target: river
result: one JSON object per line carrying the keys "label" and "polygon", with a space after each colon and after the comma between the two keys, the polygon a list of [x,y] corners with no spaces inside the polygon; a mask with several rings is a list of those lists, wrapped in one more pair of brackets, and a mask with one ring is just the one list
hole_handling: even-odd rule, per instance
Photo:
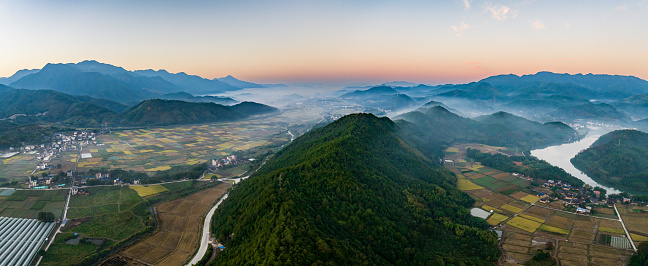
{"label": "river", "polygon": [[[548,147],[543,149],[533,150],[531,151],[531,155],[538,158],[546,161],[553,165],[561,168],[572,175],[593,187],[598,186],[607,190],[607,194],[612,194],[619,193],[622,191],[600,184],[573,166],[569,159],[573,158],[579,152],[587,148],[597,140],[601,136],[613,130],[612,128],[590,128],[590,130],[584,138],[578,141],[570,143]],[[626,192],[633,194],[630,190]]]}

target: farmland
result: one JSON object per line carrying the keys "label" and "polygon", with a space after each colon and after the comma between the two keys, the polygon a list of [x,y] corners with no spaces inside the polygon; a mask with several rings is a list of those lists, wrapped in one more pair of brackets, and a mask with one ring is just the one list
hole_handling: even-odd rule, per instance
{"label": "farmland", "polygon": [[285,123],[268,120],[252,120],[233,123],[225,123],[189,126],[115,131],[110,134],[100,136],[97,144],[86,147],[82,152],[91,154],[92,158],[81,159],[78,164],[80,170],[92,168],[103,168],[131,170],[153,174],[158,171],[170,170],[173,166],[193,165],[239,152],[266,145],[279,141],[289,141],[289,136],[285,133]]}
{"label": "farmland", "polygon": [[160,218],[159,230],[149,237],[122,252],[123,256],[150,264],[161,265],[180,265],[186,262],[195,251],[200,238],[200,229],[202,225],[203,216],[226,190],[230,185],[224,183],[218,186],[192,195],[187,197],[160,204],[156,208]]}
{"label": "farmland", "polygon": [[[556,256],[562,265],[601,265],[626,264],[633,253],[622,226],[611,208],[597,208],[599,216],[582,215],[563,211],[563,205],[557,201],[547,204],[539,204],[537,196],[528,189],[530,182],[458,157],[464,151],[461,149],[452,156],[456,167],[448,166],[458,177],[458,187],[476,200],[475,205],[493,213],[486,221],[491,225],[505,232],[501,241],[505,263],[523,264],[531,259],[536,253],[536,249],[544,249],[551,244],[556,248],[548,251],[552,256]],[[624,206],[619,210],[634,241],[648,241],[648,208]]]}
{"label": "farmland", "polygon": [[27,181],[26,178],[28,178],[37,165],[38,161],[35,154],[30,154],[20,153],[10,158],[0,159],[0,177],[7,178],[7,180],[11,181],[15,180],[20,181]]}
{"label": "farmland", "polygon": [[55,215],[56,219],[60,219],[64,208],[66,197],[69,191],[68,189],[44,190],[13,190],[10,189],[6,190],[0,191],[0,216],[7,217],[35,219],[38,218],[38,212],[51,212]]}
{"label": "farmland", "polygon": [[164,186],[157,184],[153,185],[149,185],[147,186],[139,185],[134,185],[130,186],[130,188],[136,191],[138,195],[142,197],[146,197],[152,195],[166,191],[168,191]]}
{"label": "farmland", "polygon": [[[58,235],[43,260],[44,265],[80,264],[88,264],[100,258],[102,254],[114,248],[119,247],[153,229],[154,220],[148,208],[156,203],[178,198],[206,188],[215,187],[217,183],[193,181],[178,182],[155,185],[155,189],[158,193],[147,195],[143,198],[137,191],[125,186],[113,186],[91,187],[86,188],[90,195],[78,195],[71,197],[68,216],[71,220],[67,222],[66,226],[62,229],[63,233]],[[70,238],[75,232],[84,239],[95,239],[103,243],[100,245],[83,242],[76,244],[66,244],[66,240]]]}

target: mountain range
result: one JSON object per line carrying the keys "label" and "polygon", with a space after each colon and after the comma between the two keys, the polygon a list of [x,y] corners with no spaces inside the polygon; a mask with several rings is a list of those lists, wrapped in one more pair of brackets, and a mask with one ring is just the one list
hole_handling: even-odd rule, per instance
{"label": "mountain range", "polygon": [[37,90],[42,89],[48,89],[74,95],[82,95],[111,100],[125,104],[133,105],[143,100],[157,98],[165,94],[181,92],[185,92],[194,95],[219,93],[225,91],[237,90],[247,87],[265,87],[257,84],[242,81],[230,76],[222,79],[206,79],[201,77],[180,72],[175,74],[162,70],[145,70],[129,71],[120,67],[89,60],[77,63],[59,64],[48,64],[41,69],[19,71],[10,77],[0,79],[0,83],[16,88]]}
{"label": "mountain range", "polygon": [[144,101],[132,107],[127,106],[114,101],[83,96],[71,95],[51,90],[38,90],[14,89],[6,91],[0,91],[0,119],[12,120],[21,124],[44,122],[80,127],[98,127],[105,123],[115,126],[154,126],[231,121],[239,120],[254,115],[276,113],[278,109],[266,105],[250,102],[244,102],[231,106],[227,106],[210,102],[190,102],[175,100],[152,99]]}
{"label": "mountain range", "polygon": [[499,112],[488,115],[477,117],[473,119],[462,117],[438,105],[431,104],[413,111],[395,117],[397,123],[402,131],[407,135],[411,145],[416,147],[430,157],[439,156],[443,148],[458,143],[477,143],[514,148],[518,147],[520,151],[541,148],[552,145],[573,141],[579,137],[574,129],[561,122],[553,122],[541,123],[533,121],[504,112]]}

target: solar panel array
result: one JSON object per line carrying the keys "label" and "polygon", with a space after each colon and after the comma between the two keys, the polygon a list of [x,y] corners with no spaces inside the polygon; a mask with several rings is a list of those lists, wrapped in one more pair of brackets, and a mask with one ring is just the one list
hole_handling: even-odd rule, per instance
{"label": "solar panel array", "polygon": [[29,265],[45,241],[51,230],[55,227],[55,223],[46,223],[33,219],[11,218],[5,217],[0,217],[0,266],[11,265]]}

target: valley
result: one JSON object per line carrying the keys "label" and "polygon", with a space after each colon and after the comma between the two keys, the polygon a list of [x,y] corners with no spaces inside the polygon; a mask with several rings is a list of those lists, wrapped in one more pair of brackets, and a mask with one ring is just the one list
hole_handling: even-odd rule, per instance
{"label": "valley", "polygon": [[[214,212],[210,226],[213,242],[223,246],[207,253],[209,264],[284,262],[315,263],[322,261],[371,261],[377,264],[422,263],[470,263],[477,262],[523,264],[536,258],[538,248],[560,264],[628,264],[635,250],[646,239],[643,197],[617,193],[623,192],[583,178],[566,167],[564,172],[556,154],[567,154],[555,148],[572,145],[585,148],[596,133],[594,125],[633,126],[626,116],[603,117],[595,105],[573,111],[574,116],[554,116],[556,105],[530,116],[524,108],[508,109],[513,88],[481,82],[474,84],[406,87],[390,86],[301,91],[290,87],[271,91],[263,86],[208,96],[196,96],[179,93],[165,96],[176,100],[147,100],[122,104],[49,92],[46,104],[93,106],[93,116],[58,109],[41,116],[15,117],[10,127],[37,126],[52,131],[52,136],[40,134],[47,142],[24,142],[0,163],[3,190],[0,199],[3,216],[34,219],[40,211],[51,212],[60,220],[63,209],[58,194],[81,193],[71,197],[68,219],[39,263],[58,266],[64,256],[77,263],[180,265],[193,259],[205,214],[233,181],[245,177]],[[539,84],[525,84],[524,90],[560,95],[573,85]],[[49,107],[30,104],[4,106],[7,114],[26,106],[41,113]],[[486,214],[485,219],[470,216],[469,208]],[[226,98],[232,99],[230,107],[213,103]],[[191,203],[201,208],[166,208]],[[38,194],[58,193],[48,201]],[[45,151],[50,158],[38,170],[33,168],[43,163]],[[310,253],[296,248],[296,244],[308,246]],[[432,244],[429,235],[446,242]],[[569,92],[597,95],[582,89]],[[599,186],[609,198],[599,197]],[[29,91],[14,95],[39,95]],[[244,227],[257,228],[255,232],[244,231]],[[461,245],[469,255],[455,249]],[[377,226],[384,231],[366,231]],[[400,248],[391,251],[386,243]],[[409,211],[400,213],[395,206]],[[183,217],[180,211],[192,211]],[[591,114],[602,119],[586,118]]]}

